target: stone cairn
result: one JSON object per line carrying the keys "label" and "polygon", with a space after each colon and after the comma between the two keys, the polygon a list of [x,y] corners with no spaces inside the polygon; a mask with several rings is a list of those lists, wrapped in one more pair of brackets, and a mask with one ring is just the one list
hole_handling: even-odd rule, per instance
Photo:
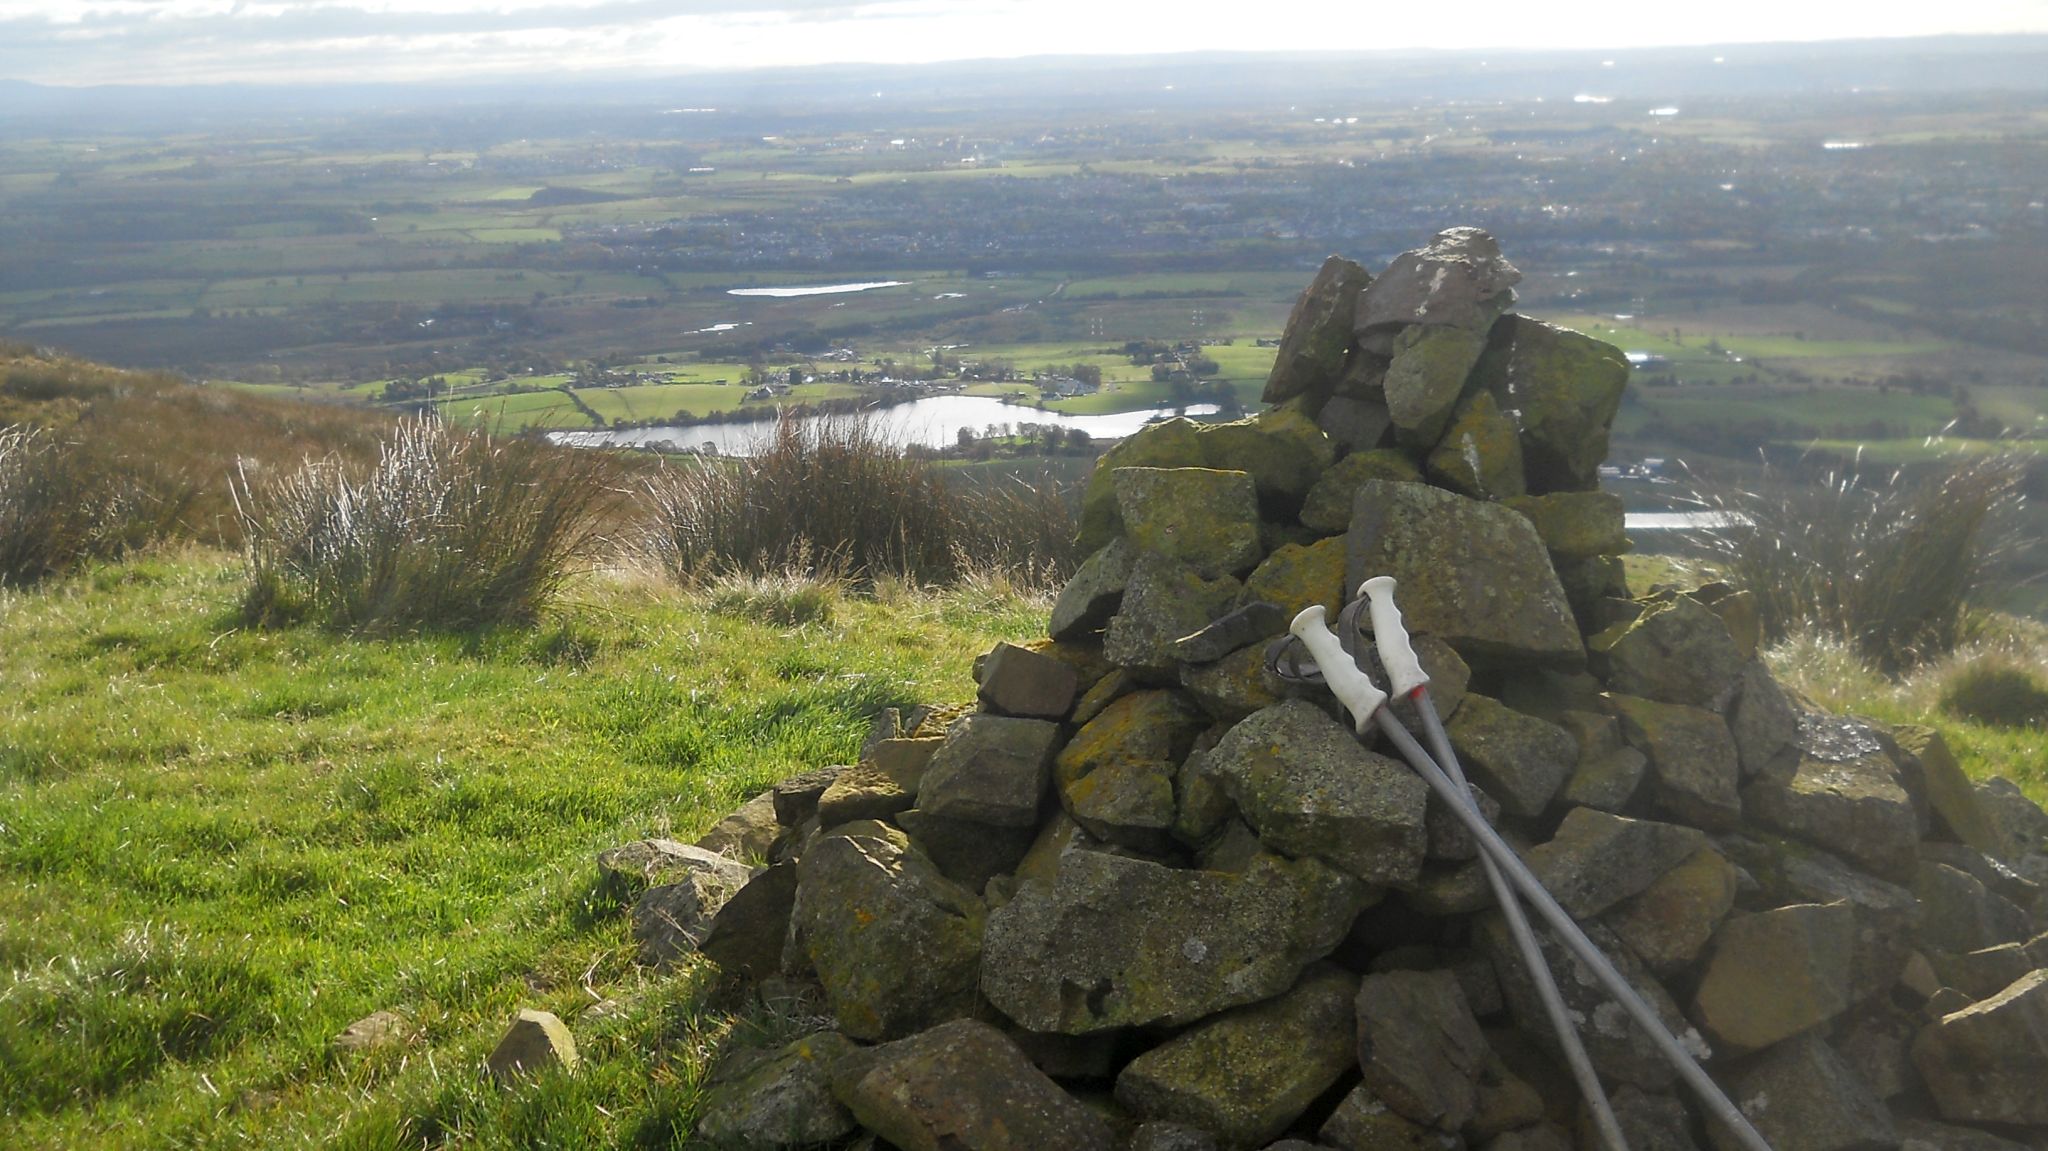
{"label": "stone cairn", "polygon": [[[1629,368],[1615,348],[1507,311],[1518,275],[1485,232],[1454,228],[1379,274],[1332,256],[1295,306],[1259,416],[1232,424],[1158,423],[1109,450],[1086,488],[1081,537],[1093,552],[1057,600],[1046,640],[998,647],[978,664],[978,708],[884,716],[858,763],[788,779],[732,815],[696,847],[651,840],[604,853],[605,868],[646,884],[632,919],[650,961],[700,952],[766,997],[807,1004],[820,1029],[782,1048],[726,1061],[707,1089],[695,1137],[708,1147],[891,1146],[906,1150],[1594,1148],[1598,1142],[1465,830],[1404,764],[1358,742],[1324,694],[1274,679],[1263,651],[1303,606],[1338,608],[1366,576],[1392,575],[1451,738],[1492,821],[1778,1150],[2048,1148],[2048,817],[2005,781],[1972,785],[1935,732],[1821,714],[1788,697],[1757,658],[1758,624],[1748,595],[1722,586],[1628,596],[1621,501],[1596,483]],[[1588,970],[1543,930],[1548,958],[1633,1149],[1734,1147]]]}

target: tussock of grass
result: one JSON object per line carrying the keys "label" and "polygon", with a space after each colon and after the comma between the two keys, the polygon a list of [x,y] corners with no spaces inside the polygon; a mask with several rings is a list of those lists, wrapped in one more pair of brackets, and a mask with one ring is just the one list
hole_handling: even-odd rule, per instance
{"label": "tussock of grass", "polygon": [[454,432],[434,420],[402,423],[385,446],[379,464],[365,471],[333,458],[308,464],[294,475],[260,486],[241,474],[236,491],[251,574],[243,615],[253,623],[312,619],[334,627],[372,634],[428,628],[453,631],[532,622],[597,546],[597,511],[604,495],[604,470],[595,454],[494,440],[481,432]]}
{"label": "tussock of grass", "polygon": [[116,454],[112,445],[59,436],[41,428],[11,426],[0,429],[0,586],[25,586],[69,571],[89,561],[115,557],[143,546],[170,533],[195,493],[190,485],[156,467]]}
{"label": "tussock of grass", "polygon": [[1877,479],[1857,474],[1831,474],[1814,483],[1774,479],[1766,490],[1703,495],[1705,505],[1732,513],[1743,526],[1720,529],[1707,536],[1712,560],[1731,580],[1755,594],[1767,637],[1777,641],[1809,628],[1847,641],[1867,662],[1894,673],[1952,651],[1962,639],[1970,595],[1989,564],[2008,543],[2000,535],[2005,515],[2019,498],[2020,470],[2006,460],[1975,459],[1935,477],[1915,481],[1902,471]]}
{"label": "tussock of grass", "polygon": [[2000,728],[2048,727],[2048,687],[2038,670],[2000,656],[1988,655],[1971,660],[1946,678],[1939,693],[1939,706],[1946,714]]}
{"label": "tussock of grass", "polygon": [[1071,568],[1074,521],[1065,496],[1052,484],[950,480],[933,461],[907,454],[889,442],[878,425],[856,417],[803,423],[784,418],[764,450],[751,458],[680,463],[647,484],[647,500],[653,522],[648,551],[677,579],[692,581],[734,572],[766,575],[790,571],[817,572],[867,583],[893,575],[924,584],[948,583],[971,569],[997,568],[1051,579]]}

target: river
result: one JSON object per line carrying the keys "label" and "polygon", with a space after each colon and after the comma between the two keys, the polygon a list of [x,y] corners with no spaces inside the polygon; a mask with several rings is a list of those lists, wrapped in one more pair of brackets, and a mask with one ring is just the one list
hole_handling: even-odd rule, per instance
{"label": "river", "polygon": [[[989,396],[943,395],[870,410],[864,414],[893,442],[902,446],[944,447],[957,443],[962,428],[980,435],[990,426],[1047,425],[1080,430],[1097,439],[1117,439],[1133,434],[1153,419],[1177,415],[1212,416],[1219,410],[1213,403],[1100,415],[1076,415],[1009,404]],[[699,450],[707,445],[722,455],[750,455],[769,437],[774,425],[772,417],[745,423],[714,423],[549,433],[549,441],[573,446],[648,447],[665,444],[675,449]],[[798,417],[806,421],[846,417]]]}

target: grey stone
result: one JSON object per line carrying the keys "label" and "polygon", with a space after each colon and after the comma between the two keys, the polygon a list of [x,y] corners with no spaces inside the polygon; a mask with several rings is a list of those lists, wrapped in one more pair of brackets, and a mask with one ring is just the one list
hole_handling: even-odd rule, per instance
{"label": "grey stone", "polygon": [[1083,490],[1077,548],[1082,554],[1093,553],[1119,536],[1123,529],[1112,479],[1115,470],[1125,467],[1182,467],[1199,464],[1204,457],[1197,424],[1190,419],[1176,418],[1146,425],[1138,432],[1115,443],[1098,460]]}
{"label": "grey stone", "polygon": [[1362,333],[1405,325],[1446,326],[1484,332],[1512,299],[1511,289],[1521,278],[1520,272],[1501,255],[1497,241],[1481,228],[1461,227],[1440,231],[1427,246],[1400,254],[1359,296],[1356,328]]}
{"label": "grey stone", "polygon": [[1663,702],[1710,708],[1726,697],[1748,665],[1721,618],[1710,609],[1685,596],[1674,596],[1661,603],[1651,604],[1634,621],[1608,629],[1586,641],[1593,669],[1613,691]]}
{"label": "grey stone", "polygon": [[1854,939],[1854,919],[1846,903],[1792,905],[1763,912],[1729,917],[1715,934],[1712,953],[1694,999],[1693,1016],[1715,1041],[1734,1051],[1757,1051],[1833,1019],[1850,1005],[1850,962]]}
{"label": "grey stone", "polygon": [[1173,676],[1176,664],[1173,645],[1179,638],[1199,631],[1230,611],[1243,587],[1232,577],[1205,578],[1189,566],[1148,551],[1136,560],[1120,608],[1105,631],[1103,654],[1113,664],[1145,674]]}
{"label": "grey stone", "polygon": [[1456,328],[1413,326],[1398,332],[1391,341],[1391,360],[1384,379],[1384,392],[1398,441],[1419,448],[1427,448],[1444,435],[1472,369],[1486,348],[1485,332]]}
{"label": "grey stone", "polygon": [[1809,754],[1800,756],[1795,765],[1774,767],[1742,789],[1743,811],[1760,824],[1799,837],[1836,852],[1881,877],[1903,881],[1912,880],[1918,860],[1917,816],[1909,795],[1899,781],[1896,767],[1880,752],[1852,759],[1822,759]]}
{"label": "grey stone", "polygon": [[[1603,1076],[1650,1090],[1664,1090],[1674,1082],[1675,1075],[1659,1050],[1608,993],[1598,977],[1547,930],[1536,933],[1546,963],[1555,974],[1557,985],[1572,1017],[1582,1021],[1581,1034],[1590,1059]],[[1475,941],[1492,962],[1511,1016],[1520,1029],[1553,1055],[1559,1051],[1539,996],[1517,945],[1499,912],[1489,912],[1475,920]],[[1659,1016],[1669,1031],[1699,1057],[1708,1055],[1707,1044],[1685,1019],[1667,991],[1626,949],[1608,928],[1596,922],[1584,925],[1587,934]]]}
{"label": "grey stone", "polygon": [[851,1135],[857,1128],[852,1114],[832,1095],[829,1077],[830,1064],[852,1050],[852,1044],[837,1033],[826,1032],[801,1038],[773,1053],[714,1076],[703,1096],[694,1130],[696,1138],[714,1146],[753,1151],[769,1151],[831,1143]]}
{"label": "grey stone", "polygon": [[1012,900],[989,916],[981,988],[994,1007],[1029,1030],[1078,1034],[1125,1026],[1187,1023],[1224,1009],[1270,997],[1292,985],[1302,968],[1336,948],[1363,902],[1359,883],[1317,861],[1260,856],[1241,874],[1181,870],[1086,850],[1062,855],[1052,882],[1026,881]]}
{"label": "grey stone", "polygon": [[1251,477],[1262,509],[1273,515],[1292,519],[1311,485],[1335,459],[1335,445],[1300,404],[1287,404],[1263,410],[1247,419],[1201,425],[1197,435],[1201,466],[1223,472],[1243,472]]}
{"label": "grey stone", "polygon": [[1177,560],[1206,579],[1248,573],[1262,556],[1256,487],[1249,473],[1197,467],[1127,467],[1113,470],[1111,480],[1126,539],[1142,554],[1150,553]]}
{"label": "grey stone", "polygon": [[1054,657],[1009,643],[998,643],[983,663],[977,695],[985,706],[1001,715],[1054,720],[1065,718],[1071,708],[1078,690],[1078,675],[1072,666]]}
{"label": "grey stone", "polygon": [[1416,465],[1405,452],[1393,449],[1354,451],[1328,469],[1311,488],[1299,516],[1303,526],[1322,535],[1332,535],[1346,531],[1351,522],[1359,489],[1369,481],[1421,483],[1423,477]]}
{"label": "grey stone", "polygon": [[1229,1011],[1206,1020],[1134,1059],[1116,1078],[1116,1100],[1129,1111],[1143,1119],[1179,1121],[1213,1132],[1224,1145],[1258,1145],[1279,1136],[1352,1065],[1354,1054],[1347,1032],[1352,1020],[1352,997],[1358,978],[1330,965],[1311,968],[1293,989],[1274,999]]}
{"label": "grey stone", "polygon": [[724,902],[711,917],[699,945],[700,952],[726,972],[759,979],[773,974],[778,970],[796,894],[797,867],[786,861],[760,872]]}
{"label": "grey stone", "polygon": [[1169,851],[1177,813],[1173,767],[1161,761],[1140,760],[1110,763],[1066,785],[1061,790],[1062,801],[1069,815],[1093,836],[1146,853]]}
{"label": "grey stone", "polygon": [[1555,561],[1585,560],[1605,556],[1619,556],[1632,548],[1625,531],[1625,510],[1621,496],[1605,491],[1573,491],[1534,496],[1521,495],[1503,500],[1505,505],[1529,518]]}
{"label": "grey stone", "polygon": [[[1632,1085],[1622,1084],[1610,1094],[1609,1101],[1617,1123],[1630,1151],[1699,1151],[1692,1133],[1692,1124],[1683,1100],[1670,1095],[1646,1092]],[[1603,1146],[1588,1108],[1582,1102],[1578,1119],[1578,1151],[1612,1151]]]}
{"label": "grey stone", "polygon": [[1921,1024],[1918,1017],[1883,998],[1861,1006],[1837,1024],[1833,1044],[1837,1052],[1864,1083],[1881,1099],[1892,1099],[1917,1086],[1918,1079],[1909,1054],[1910,1045]]}
{"label": "grey stone", "polygon": [[687,847],[688,869],[658,873],[676,881],[645,889],[630,909],[631,932],[638,944],[641,961],[652,966],[665,967],[696,951],[709,930],[714,916],[735,893],[747,886],[756,872],[721,855]]}
{"label": "grey stone", "polygon": [[817,818],[821,826],[827,828],[858,820],[884,819],[911,806],[915,797],[892,777],[868,764],[856,764],[839,773],[818,799]]}
{"label": "grey stone", "polygon": [[1645,889],[1704,845],[1706,837],[1696,829],[1679,825],[1623,817],[1580,806],[1568,813],[1551,839],[1528,853],[1526,862],[1545,887],[1574,918],[1590,918]]}
{"label": "grey stone", "polygon": [[1713,846],[1702,846],[1639,893],[1618,904],[1605,914],[1602,921],[1654,972],[1662,976],[1675,975],[1692,964],[1735,903],[1738,884],[1738,870]]}
{"label": "grey stone", "polygon": [[1959,1127],[1926,1119],[1901,1119],[1896,1125],[1901,1139],[1898,1151],[2029,1151],[2026,1144],[2018,1143],[1979,1129]]}
{"label": "grey stone", "polygon": [[1486,696],[1469,694],[1446,727],[1454,748],[1467,774],[1510,814],[1531,817],[1541,815],[1576,763],[1578,748],[1570,734],[1555,724],[1515,711]]}
{"label": "grey stone", "polygon": [[1210,725],[1210,719],[1180,693],[1166,690],[1137,691],[1117,698],[1078,731],[1061,750],[1055,761],[1055,779],[1063,787],[1108,764],[1142,762],[1163,764],[1169,772],[1191,752],[1198,737]]}
{"label": "grey stone", "polygon": [[1214,1135],[1202,1129],[1178,1123],[1155,1121],[1140,1124],[1133,1130],[1124,1151],[1220,1151],[1220,1145]]}
{"label": "grey stone", "polygon": [[1037,833],[1036,827],[993,826],[978,821],[941,816],[916,808],[897,813],[892,820],[908,834],[914,846],[931,860],[945,876],[971,891],[980,892],[991,877],[1012,871],[1024,857]]}
{"label": "grey stone", "polygon": [[2026,913],[1984,887],[1974,876],[1943,864],[1923,862],[1918,868],[1912,888],[1923,910],[1918,937],[1925,945],[1936,950],[1958,953],[1975,951],[2010,942],[2022,942],[2032,933]]}
{"label": "grey stone", "polygon": [[1745,776],[1754,776],[1762,772],[1782,750],[1792,743],[1798,732],[1797,715],[1784,691],[1760,661],[1752,661],[1744,669],[1725,715],[1737,749],[1740,766]]}
{"label": "grey stone", "polygon": [[841,772],[848,769],[842,765],[833,765],[809,770],[778,782],[772,787],[773,803],[778,821],[786,828],[797,828],[815,816],[817,803],[825,791]]}
{"label": "grey stone", "polygon": [[[1480,850],[1473,832],[1445,801],[1432,790],[1429,794],[1425,818],[1427,837],[1427,859],[1431,861],[1460,862],[1476,859]],[[1470,787],[1470,793],[1486,823],[1491,826],[1498,825],[1502,807],[1482,788]]]}
{"label": "grey stone", "polygon": [[1490,1053],[1456,977],[1448,972],[1399,971],[1367,975],[1360,984],[1356,1000],[1358,1061],[1367,1087],[1394,1111],[1418,1123],[1455,1133],[1475,1114],[1478,1081]]}
{"label": "grey stone", "polygon": [[1238,608],[1199,631],[1175,640],[1174,657],[1186,663],[1206,663],[1215,661],[1243,648],[1285,633],[1291,618],[1278,604],[1255,600]]}
{"label": "grey stone", "polygon": [[1060,748],[1060,725],[1049,721],[977,714],[962,717],[949,726],[946,740],[933,757],[920,786],[917,807],[931,815],[1008,827],[1035,826],[1055,756]]}
{"label": "grey stone", "polygon": [[1595,490],[1598,485],[1597,469],[1608,455],[1609,431],[1629,378],[1629,366],[1618,348],[1569,329],[1555,327],[1521,316],[1504,316],[1492,327],[1487,349],[1471,373],[1471,385],[1491,391],[1504,411],[1518,413],[1528,487],[1531,493]]}
{"label": "grey stone", "polygon": [[1370,396],[1335,395],[1317,412],[1316,421],[1340,450],[1352,452],[1372,449],[1383,443],[1392,424],[1391,415],[1382,390]]}
{"label": "grey stone", "polygon": [[1744,808],[1738,787],[1740,774],[1736,749],[1726,724],[1713,712],[1682,705],[1663,703],[1611,693],[1602,699],[1620,721],[1624,738],[1647,757],[1650,767],[1655,808],[1681,821],[1710,830],[1730,829],[1740,823]]}
{"label": "grey stone", "polygon": [[1464,1141],[1455,1133],[1438,1130],[1412,1121],[1393,1111],[1366,1086],[1360,1085],[1347,1094],[1321,1128],[1317,1136],[1321,1142],[1342,1151],[1463,1151]]}
{"label": "grey stone", "polygon": [[746,865],[718,851],[661,838],[636,841],[602,851],[596,856],[602,882],[613,890],[630,894],[658,884],[673,882],[683,877],[701,873],[717,876],[732,884],[743,883],[750,870]]}
{"label": "grey stone", "polygon": [[1572,1151],[1573,1145],[1571,1137],[1559,1127],[1548,1123],[1534,1125],[1502,1133],[1487,1143],[1483,1151]]}
{"label": "grey stone", "polygon": [[1223,723],[1234,723],[1290,697],[1299,688],[1278,680],[1267,668],[1262,645],[1242,648],[1214,662],[1199,665],[1183,664],[1180,682],[1205,713]]}
{"label": "grey stone", "polygon": [[[1728,1086],[1731,1099],[1772,1147],[1785,1151],[1894,1151],[1900,1138],[1884,1105],[1820,1036],[1809,1035],[1780,1044],[1732,1074]],[[1708,1123],[1714,1146],[1722,1151],[1735,1151],[1742,1146],[1722,1124]]]}
{"label": "grey stone", "polygon": [[1420,484],[1366,480],[1358,487],[1348,541],[1347,586],[1356,587],[1370,576],[1391,575],[1400,582],[1404,616],[1411,631],[1435,633],[1470,661],[1521,661],[1572,668],[1583,662],[1584,651],[1575,619],[1547,553],[1529,520],[1509,509]]}
{"label": "grey stone", "polygon": [[1541,1122],[1546,1114],[1545,1100],[1536,1087],[1512,1072],[1498,1056],[1489,1050],[1488,1059],[1479,1079],[1474,1113],[1461,1132],[1472,1143],[1483,1144],[1494,1136]]}
{"label": "grey stone", "polygon": [[1269,848],[1287,855],[1316,857],[1370,884],[1404,883],[1418,876],[1427,844],[1425,821],[1428,787],[1403,765],[1369,751],[1326,713],[1303,701],[1290,701],[1262,710],[1232,728],[1206,758],[1206,766]]}
{"label": "grey stone", "polygon": [[773,791],[765,791],[756,795],[718,821],[694,846],[743,862],[765,860],[773,851],[784,829],[776,817]]}
{"label": "grey stone", "polygon": [[1766,846],[1759,840],[1730,837],[1723,844],[1738,855],[1737,860],[1760,884],[1766,901],[1777,904],[1847,902],[1855,918],[1855,944],[1851,965],[1851,998],[1860,1001],[1888,991],[1896,982],[1918,932],[1922,914],[1920,904],[1910,890],[1855,870],[1825,851],[1783,839]]}
{"label": "grey stone", "polygon": [[353,1055],[408,1046],[417,1034],[416,1028],[406,1016],[396,1011],[387,1009],[378,1011],[355,1021],[329,1041],[329,1049],[342,1054]]}
{"label": "grey stone", "polygon": [[916,1035],[842,1057],[832,1067],[833,1091],[864,1127],[904,1151],[1035,1151],[1055,1147],[1087,1151],[1110,1151],[1115,1142],[1108,1124],[1038,1070],[1012,1040],[987,1023],[965,1019],[946,1023]]}
{"label": "grey stone", "polygon": [[2017,861],[2023,856],[2048,850],[2048,815],[2011,780],[2000,776],[1977,782],[1975,790],[1980,809],[1992,826],[2000,849],[1990,853],[2009,861]]}
{"label": "grey stone", "polygon": [[1641,786],[1648,769],[1648,757],[1635,747],[1623,747],[1589,760],[1583,757],[1557,797],[1565,803],[1607,811],[1620,811],[1627,807]]}
{"label": "grey stone", "polygon": [[802,856],[793,919],[841,1031],[853,1038],[875,1041],[897,1038],[974,1011],[985,910],[980,898],[943,876],[898,830],[878,824],[856,824],[823,838]]}
{"label": "grey stone", "polygon": [[1943,983],[1963,992],[1973,1000],[1989,999],[2036,968],[2023,944],[2014,942],[1965,953],[1931,952],[1928,958]]}
{"label": "grey stone", "polygon": [[520,1078],[554,1070],[572,1074],[578,1067],[580,1061],[572,1034],[556,1015],[542,1010],[522,1009],[485,1061],[491,1077],[503,1086]]}
{"label": "grey stone", "polygon": [[1366,270],[1355,262],[1334,255],[1328,257],[1295,303],[1284,329],[1276,360],[1261,397],[1264,403],[1276,404],[1304,394],[1327,393],[1343,370],[1352,339],[1359,295],[1372,280]]}
{"label": "grey stone", "polygon": [[1523,495],[1525,489],[1523,460],[1518,430],[1512,418],[1501,411],[1492,394],[1482,391],[1467,395],[1456,406],[1443,433],[1427,457],[1426,470],[1433,483],[1479,499],[1504,500]]}
{"label": "grey stone", "polygon": [[1125,592],[1137,553],[1120,535],[1088,557],[1062,587],[1051,612],[1048,634],[1058,640],[1079,638],[1105,626],[1115,613]]}

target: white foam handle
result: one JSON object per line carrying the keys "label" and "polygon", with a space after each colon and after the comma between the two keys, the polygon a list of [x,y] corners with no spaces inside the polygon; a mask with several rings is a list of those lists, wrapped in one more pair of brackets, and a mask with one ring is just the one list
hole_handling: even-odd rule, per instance
{"label": "white foam handle", "polygon": [[1301,640],[1320,670],[1326,685],[1334,696],[1353,716],[1356,734],[1363,735],[1387,697],[1356,664],[1327,625],[1325,608],[1318,604],[1302,610],[1290,624],[1290,632]]}
{"label": "white foam handle", "polygon": [[1393,695],[1403,697],[1430,683],[1430,678],[1422,668],[1409,639],[1401,613],[1394,599],[1396,580],[1390,576],[1380,576],[1365,580],[1359,591],[1368,598],[1376,648],[1388,676]]}

